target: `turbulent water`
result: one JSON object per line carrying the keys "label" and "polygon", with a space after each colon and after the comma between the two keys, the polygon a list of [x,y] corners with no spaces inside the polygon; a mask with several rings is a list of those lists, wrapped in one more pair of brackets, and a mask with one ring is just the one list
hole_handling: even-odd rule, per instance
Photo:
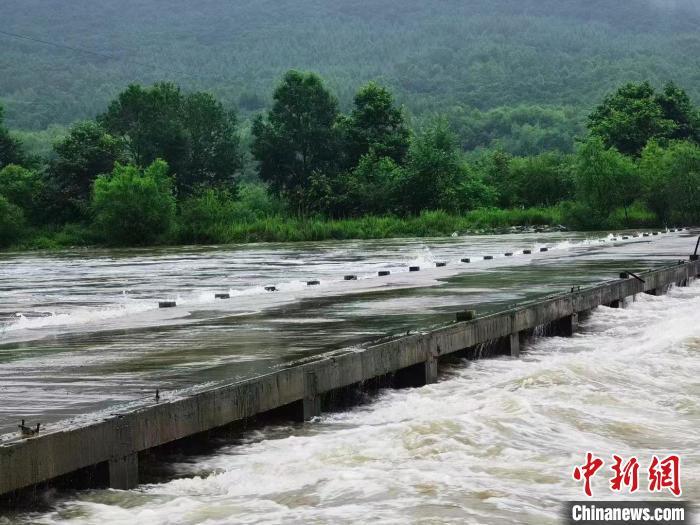
{"label": "turbulent water", "polygon": [[[439,383],[418,389],[382,391],[365,405],[302,425],[263,428],[246,434],[242,441],[171,466],[171,480],[128,491],[104,490],[59,495],[47,511],[0,518],[0,523],[150,524],[307,523],[558,523],[561,501],[582,498],[582,488],[570,475],[589,450],[609,461],[611,453],[639,458],[643,469],[652,455],[681,454],[683,499],[697,502],[700,491],[700,335],[700,287],[697,283],[660,297],[641,295],[626,309],[597,308],[573,338],[543,338],[530,341],[521,360],[507,358],[462,363],[442,371]],[[454,316],[454,311],[472,303],[494,308],[575,285],[615,278],[622,266],[631,271],[667,264],[677,254],[692,249],[693,239],[679,234],[622,243],[570,234],[566,236],[515,237],[484,240],[398,241],[386,244],[315,245],[278,258],[316,261],[316,267],[300,269],[293,264],[269,274],[270,254],[256,266],[241,259],[261,248],[196,251],[189,256],[133,254],[92,256],[88,265],[65,255],[56,264],[64,269],[49,270],[46,259],[8,258],[2,262],[21,282],[7,278],[1,285],[11,293],[2,309],[32,312],[46,307],[40,297],[54,294],[56,305],[50,316],[31,327],[10,316],[0,347],[0,408],[9,427],[11,416],[33,410],[45,417],[52,402],[60,407],[55,416],[80,413],[121,401],[109,389],[124,388],[122,404],[153,384],[192,385],[236,376],[245,362],[250,373],[289,359],[377,336],[387,331],[419,327]],[[243,303],[214,302],[207,294],[226,285],[235,292],[271,283],[292,283],[321,275],[321,287],[268,294],[258,290]],[[144,311],[83,322],[84,311],[93,312],[90,300],[119,294],[126,282]],[[549,245],[551,253],[479,262],[468,268],[458,266],[459,256]],[[161,314],[151,303],[166,294],[201,298],[203,305]],[[599,474],[593,484],[596,497],[610,498],[609,472]],[[387,266],[399,273],[384,283],[369,275]],[[359,266],[360,282],[342,282],[342,275]],[[421,258],[422,272],[412,276],[404,268]],[[651,498],[643,476],[637,499]],[[426,268],[434,260],[449,260],[447,269]],[[73,266],[73,280],[62,273]],[[120,274],[112,283],[105,273]]]}
{"label": "turbulent water", "polygon": [[[581,486],[570,477],[574,466],[583,462],[586,450],[608,458],[612,453],[639,457],[641,464],[653,454],[679,453],[683,461],[683,498],[692,501],[700,497],[700,372],[700,284],[673,290],[665,297],[640,296],[628,309],[598,308],[573,338],[544,338],[532,342],[521,360],[503,359],[479,361],[452,367],[437,384],[418,389],[385,391],[374,402],[300,426],[269,428],[248,436],[247,441],[176,466],[179,473],[190,477],[128,491],[92,491],[60,504],[51,513],[19,517],[17,522],[94,524],[297,523],[464,523],[487,524],[518,523],[538,524],[557,523],[562,500],[582,498]],[[607,473],[598,475],[593,485],[596,496],[610,498]]]}
{"label": "turbulent water", "polygon": [[[688,232],[642,237],[573,233],[392,240],[112,251],[87,250],[0,256],[0,440],[23,418],[50,427],[67,418],[91,418],[97,411],[115,411],[151,401],[157,388],[165,400],[210,385],[248,377],[323,352],[366,342],[389,333],[403,333],[453,319],[455,311],[476,305],[482,311],[499,308],[538,296],[617,277],[621,269],[634,271],[664,264],[693,249],[694,241]],[[178,308],[158,309],[158,300],[177,299]],[[231,300],[215,300],[214,293],[230,292]],[[421,272],[408,273],[409,265],[420,265]],[[393,272],[389,277],[377,277],[379,269]],[[347,274],[357,275],[358,281],[343,281]],[[320,280],[319,286],[306,286],[306,280]],[[266,292],[264,286],[277,286],[279,292]],[[443,268],[435,268],[437,260],[449,263]]]}

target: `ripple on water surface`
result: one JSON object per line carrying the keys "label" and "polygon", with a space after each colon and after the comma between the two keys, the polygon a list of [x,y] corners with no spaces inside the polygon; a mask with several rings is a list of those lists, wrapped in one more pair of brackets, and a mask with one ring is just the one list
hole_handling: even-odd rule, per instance
{"label": "ripple on water surface", "polygon": [[[700,495],[700,405],[700,327],[697,322],[700,283],[689,287],[674,289],[665,297],[640,296],[627,310],[597,308],[574,337],[534,340],[521,360],[502,359],[478,361],[448,369],[439,383],[424,388],[382,392],[374,402],[345,412],[326,415],[310,425],[268,428],[248,434],[246,441],[175,466],[178,473],[192,477],[142,487],[133,491],[90,491],[63,502],[47,514],[16,517],[16,523],[132,524],[315,523],[403,523],[416,521],[492,524],[557,524],[560,501],[581,498],[581,491],[571,478],[572,469],[589,450],[604,457],[613,453],[638,456],[642,462],[655,453],[677,452],[682,456],[684,500],[695,501]],[[608,499],[607,475],[593,480],[595,495]]]}

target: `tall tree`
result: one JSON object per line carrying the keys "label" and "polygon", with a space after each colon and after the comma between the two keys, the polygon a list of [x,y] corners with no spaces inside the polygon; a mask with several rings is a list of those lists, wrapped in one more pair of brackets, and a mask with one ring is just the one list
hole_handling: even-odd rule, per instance
{"label": "tall tree", "polygon": [[161,83],[145,88],[139,85],[131,85],[110,104],[106,113],[98,118],[109,132],[124,139],[132,162],[141,167],[147,166],[158,158],[166,159],[179,191],[189,193],[199,186],[226,185],[232,186],[235,182],[235,174],[241,168],[242,162],[236,130],[235,112],[225,110],[222,105],[207,93],[183,94],[178,87],[170,83]]}
{"label": "tall tree", "polygon": [[674,122],[675,128],[668,138],[680,140],[690,140],[700,143],[700,112],[694,106],[686,92],[671,82],[665,85],[663,92],[656,95],[656,100],[661,108],[665,118]]}
{"label": "tall tree", "polygon": [[20,142],[11,136],[8,129],[4,125],[4,109],[0,104],[0,169],[10,164],[23,165],[27,163],[27,157]]}
{"label": "tall tree", "polygon": [[113,170],[115,163],[127,160],[123,141],[107,133],[101,125],[91,120],[74,125],[67,136],[54,145],[55,159],[51,162],[47,171],[47,192],[49,193],[46,204],[50,209],[50,219],[57,222],[76,221],[84,218],[88,210],[92,184],[99,175],[109,173]]}
{"label": "tall tree", "polygon": [[576,163],[576,187],[579,197],[597,217],[599,223],[603,224],[614,210],[620,207],[624,208],[626,217],[629,206],[642,194],[640,181],[635,164],[631,159],[612,148],[606,148],[602,140],[597,137],[592,137],[580,146],[577,152]]}
{"label": "tall tree", "polygon": [[186,95],[183,102],[184,125],[188,138],[188,146],[185,170],[177,174],[178,185],[190,191],[200,186],[208,187],[221,186],[232,188],[235,182],[234,176],[242,167],[243,163],[237,131],[237,116],[233,110],[228,111],[209,93],[197,92]]}
{"label": "tall tree", "polygon": [[696,223],[700,218],[700,146],[689,141],[674,141],[664,148],[655,141],[651,141],[643,151],[640,163],[641,176],[644,186],[644,194],[646,202],[650,209],[656,213],[662,224],[668,224],[674,221],[690,223]]}
{"label": "tall tree", "polygon": [[601,138],[607,148],[613,147],[621,153],[628,155],[639,155],[644,147],[650,139],[663,139],[672,137],[677,129],[677,124],[670,118],[666,116],[657,98],[653,88],[649,82],[643,82],[638,84],[634,83],[625,84],[614,93],[605,97],[603,103],[597,107],[589,117],[588,125],[591,133]]}
{"label": "tall tree", "polygon": [[39,203],[43,188],[43,179],[39,172],[16,165],[10,164],[0,170],[0,196],[4,197],[11,203],[22,208],[24,215],[33,218],[38,216]]}
{"label": "tall tree", "polygon": [[363,155],[372,152],[377,158],[388,157],[398,164],[403,163],[409,148],[410,134],[402,110],[395,106],[393,95],[385,88],[371,81],[359,90],[354,99],[354,108],[344,123],[348,137],[348,160],[351,166],[355,166]]}
{"label": "tall tree", "polygon": [[456,209],[458,184],[467,174],[467,169],[457,145],[457,141],[446,120],[441,118],[437,120],[423,132],[414,138],[409,151],[402,196],[405,211],[414,215],[425,209],[433,210],[437,209],[448,210]]}
{"label": "tall tree", "polygon": [[322,80],[316,74],[288,71],[275,91],[273,106],[265,117],[260,116],[254,121],[252,131],[254,139],[252,146],[253,157],[258,161],[258,171],[261,179],[269,183],[273,192],[286,195],[301,210],[304,206],[304,195],[311,182],[313,173],[327,176],[336,172],[338,161],[338,131],[336,125],[338,117],[337,101],[324,86]]}

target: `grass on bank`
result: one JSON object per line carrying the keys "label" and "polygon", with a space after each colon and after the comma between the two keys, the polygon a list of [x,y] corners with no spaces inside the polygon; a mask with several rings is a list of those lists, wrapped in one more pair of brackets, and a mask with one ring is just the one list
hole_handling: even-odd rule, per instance
{"label": "grass on bank", "polygon": [[[587,215],[574,204],[565,203],[558,206],[546,208],[512,209],[477,209],[462,215],[454,215],[441,211],[426,211],[415,217],[371,216],[350,219],[332,220],[321,218],[298,218],[275,215],[257,218],[248,217],[237,220],[222,216],[215,219],[183,222],[183,217],[179,216],[176,224],[167,234],[160,237],[154,244],[161,245],[245,243],[254,242],[293,242],[308,241],[448,236],[454,232],[465,233],[492,233],[506,230],[512,226],[558,225],[562,224],[573,230],[636,228],[659,226],[655,215],[638,204],[627,210],[627,217],[622,209],[618,210],[603,224],[593,223]],[[57,228],[45,228],[27,232],[23,239],[10,248],[15,250],[44,249],[48,250],[68,247],[109,245],[109,239],[103,239],[89,226],[72,224]]]}

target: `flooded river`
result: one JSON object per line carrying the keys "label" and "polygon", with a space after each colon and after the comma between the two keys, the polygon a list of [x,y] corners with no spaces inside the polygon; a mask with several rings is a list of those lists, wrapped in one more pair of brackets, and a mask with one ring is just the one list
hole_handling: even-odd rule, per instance
{"label": "flooded river", "polygon": [[[519,361],[506,358],[465,363],[443,372],[438,383],[419,389],[384,391],[370,403],[345,412],[326,415],[311,424],[266,428],[247,434],[243,441],[171,466],[174,479],[128,491],[87,491],[63,497],[42,512],[4,517],[6,523],[154,523],[158,524],[291,523],[557,523],[560,501],[583,495],[570,473],[587,452],[640,456],[676,452],[684,459],[684,499],[697,500],[700,495],[700,322],[700,287],[696,284],[661,297],[641,296],[625,310],[598,308],[572,339],[546,338],[533,341]],[[57,426],[66,417],[94,417],[95,411],[115,411],[147,400],[158,387],[165,397],[259,373],[300,358],[453,319],[455,311],[478,305],[481,312],[578,286],[615,278],[621,270],[640,270],[664,265],[692,251],[695,243],[690,232],[628,238],[574,233],[282,245],[3,255],[0,261],[0,431],[10,431],[21,417]],[[605,476],[593,484],[602,498],[610,495]],[[166,299],[178,300],[176,309],[159,309],[157,302]],[[214,293],[230,293],[231,300],[214,300]],[[393,272],[389,277],[377,277],[379,269]],[[421,272],[407,272],[410,265],[420,265]],[[347,274],[357,275],[358,281],[344,281]],[[265,292],[273,284],[279,291]]]}

